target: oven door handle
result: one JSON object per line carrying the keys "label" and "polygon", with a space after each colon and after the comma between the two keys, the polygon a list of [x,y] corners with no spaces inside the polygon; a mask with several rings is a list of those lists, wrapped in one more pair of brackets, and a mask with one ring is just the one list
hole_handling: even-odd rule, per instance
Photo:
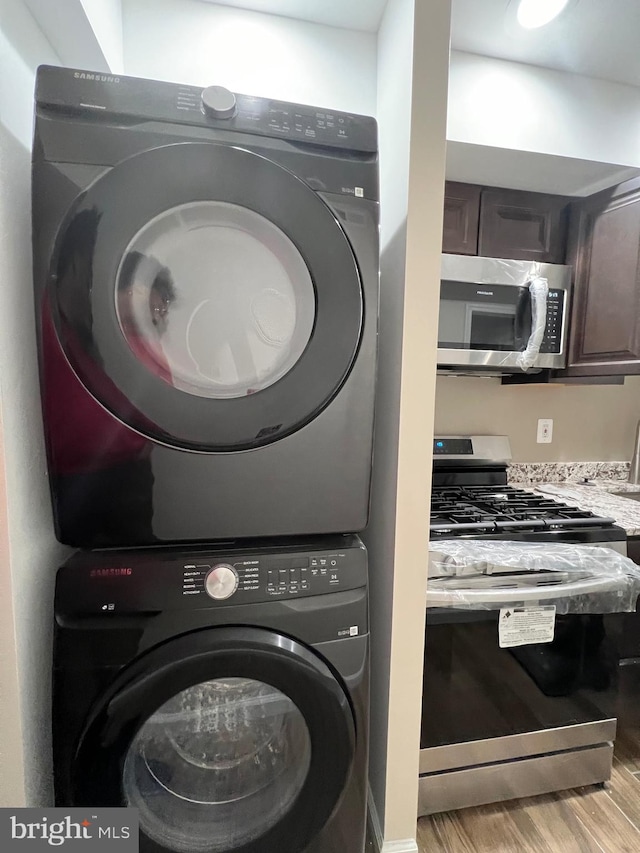
{"label": "oven door handle", "polygon": [[619,579],[597,576],[557,585],[552,584],[527,587],[509,587],[482,589],[461,588],[447,589],[428,583],[427,588],[427,607],[462,607],[474,609],[491,609],[492,605],[512,604],[516,602],[536,602],[548,600],[557,600],[574,596],[612,592],[619,588]]}

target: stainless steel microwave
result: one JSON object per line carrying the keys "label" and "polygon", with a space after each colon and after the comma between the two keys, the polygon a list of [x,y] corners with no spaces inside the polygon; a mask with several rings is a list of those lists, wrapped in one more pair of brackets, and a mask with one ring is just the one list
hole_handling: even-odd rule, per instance
{"label": "stainless steel microwave", "polygon": [[438,367],[466,371],[517,372],[547,368],[561,368],[565,366],[571,280],[570,266],[447,254],[442,255],[439,313]]}

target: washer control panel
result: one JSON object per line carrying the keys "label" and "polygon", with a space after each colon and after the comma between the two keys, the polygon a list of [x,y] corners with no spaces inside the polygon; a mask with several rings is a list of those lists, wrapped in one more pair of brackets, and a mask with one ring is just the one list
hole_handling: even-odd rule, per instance
{"label": "washer control panel", "polygon": [[235,594],[246,600],[246,593],[266,594],[268,598],[294,597],[303,594],[318,594],[343,587],[350,580],[343,569],[350,564],[349,553],[345,550],[337,550],[296,555],[284,553],[279,555],[240,559],[229,558],[229,562],[217,562],[212,559],[205,561],[188,563],[183,566],[182,592],[184,596],[201,596],[203,593],[218,601],[226,600]]}
{"label": "washer control panel", "polygon": [[169,610],[199,609],[292,599],[356,589],[367,586],[367,553],[361,541],[356,535],[324,537],[324,547],[260,546],[207,551],[195,548],[181,550],[167,549],[76,554],[58,573],[56,590],[57,612],[68,615],[153,613]]}

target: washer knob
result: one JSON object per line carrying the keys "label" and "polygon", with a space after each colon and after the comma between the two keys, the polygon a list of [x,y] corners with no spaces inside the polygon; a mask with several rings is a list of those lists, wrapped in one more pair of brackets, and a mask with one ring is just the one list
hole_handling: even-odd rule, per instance
{"label": "washer knob", "polygon": [[233,92],[221,86],[211,86],[204,89],[201,96],[202,107],[205,114],[220,119],[231,119],[236,113],[236,98]]}
{"label": "washer knob", "polygon": [[205,589],[209,596],[216,600],[223,600],[229,598],[236,590],[238,586],[238,577],[237,573],[233,567],[227,564],[219,564],[212,569],[206,577],[205,584]]}

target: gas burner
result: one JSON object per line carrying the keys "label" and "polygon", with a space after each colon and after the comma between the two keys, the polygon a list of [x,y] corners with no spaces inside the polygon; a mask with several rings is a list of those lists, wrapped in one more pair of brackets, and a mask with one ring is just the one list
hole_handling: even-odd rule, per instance
{"label": "gas burner", "polygon": [[573,528],[600,528],[615,524],[612,519],[598,517],[589,512],[572,507],[555,500],[505,485],[467,485],[461,486],[435,486],[432,493],[430,527],[432,535],[439,536],[450,535],[472,535],[545,531],[561,531]]}

